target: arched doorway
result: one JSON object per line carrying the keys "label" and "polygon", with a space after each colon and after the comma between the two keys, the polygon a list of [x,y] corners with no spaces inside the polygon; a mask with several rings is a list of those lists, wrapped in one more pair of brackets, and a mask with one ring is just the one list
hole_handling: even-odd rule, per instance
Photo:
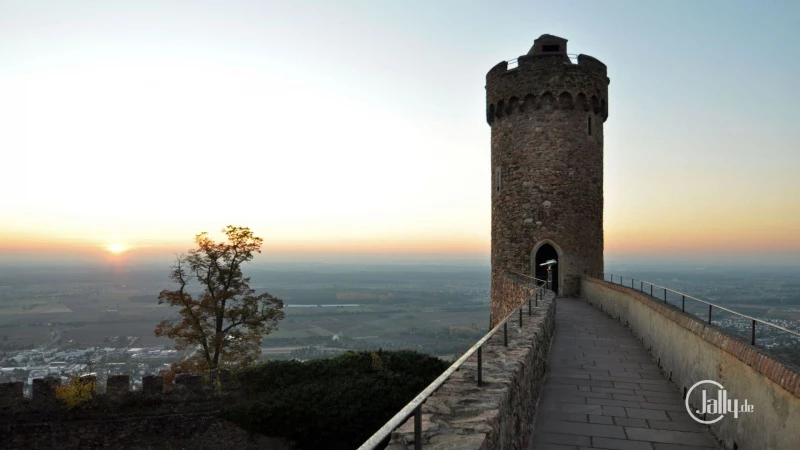
{"label": "arched doorway", "polygon": [[[534,265],[533,269],[536,278],[543,280],[547,280],[547,268],[540,264],[552,259],[560,263],[557,250],[549,243],[543,243],[536,251],[534,258],[533,257]],[[558,272],[559,268],[558,264],[552,265],[552,284],[551,289],[558,294],[559,284],[559,277]]]}

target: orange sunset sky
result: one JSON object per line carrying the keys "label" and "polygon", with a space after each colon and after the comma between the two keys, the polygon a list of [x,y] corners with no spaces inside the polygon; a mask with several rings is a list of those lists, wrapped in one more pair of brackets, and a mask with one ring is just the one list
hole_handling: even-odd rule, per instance
{"label": "orange sunset sky", "polygon": [[[264,251],[275,254],[416,254],[487,257],[490,249],[490,129],[485,120],[484,74],[498,62],[524,54],[538,35],[549,32],[569,39],[570,52],[594,55],[609,66],[609,118],[605,125],[605,255],[691,256],[768,255],[800,262],[800,127],[796,122],[800,60],[794,22],[800,18],[796,5],[783,8],[727,7],[725,2],[598,3],[594,2],[502,2],[498,3],[410,2],[341,3],[245,2],[235,9],[219,4],[189,11],[177,4],[143,1],[37,5],[20,2],[0,3],[0,156],[0,256],[107,258],[169,254],[190,248],[195,234],[206,230],[215,235],[227,224],[248,226],[265,239]],[[751,64],[745,53],[770,64]],[[630,23],[610,30],[607,23]]]}

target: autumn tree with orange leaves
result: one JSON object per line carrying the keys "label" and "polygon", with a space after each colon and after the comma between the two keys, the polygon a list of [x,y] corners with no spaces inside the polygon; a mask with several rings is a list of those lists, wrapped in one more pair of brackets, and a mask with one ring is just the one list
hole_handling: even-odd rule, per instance
{"label": "autumn tree with orange leaves", "polygon": [[[158,303],[179,308],[179,317],[160,322],[155,329],[156,336],[166,336],[174,341],[178,350],[193,349],[194,353],[177,365],[180,371],[204,371],[232,365],[246,365],[257,360],[260,354],[260,345],[264,336],[277,329],[278,321],[284,318],[283,301],[267,293],[257,294],[250,286],[250,278],[243,275],[241,265],[252,260],[255,253],[260,253],[263,239],[255,236],[249,228],[228,226],[222,230],[227,235],[227,242],[214,242],[205,231],[194,238],[198,248],[190,251],[188,256],[180,255],[171,270],[170,277],[179,287],[175,290],[162,290],[158,297]],[[198,285],[203,291],[194,295],[188,292]]]}

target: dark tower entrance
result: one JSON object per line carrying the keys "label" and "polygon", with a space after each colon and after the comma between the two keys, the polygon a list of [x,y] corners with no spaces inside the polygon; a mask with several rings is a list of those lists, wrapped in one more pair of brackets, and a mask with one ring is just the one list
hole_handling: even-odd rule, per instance
{"label": "dark tower entrance", "polygon": [[[535,262],[534,267],[536,279],[547,280],[547,268],[539,265],[549,260],[553,259],[560,263],[557,252],[554,247],[549,244],[545,243],[537,250],[534,260]],[[558,294],[558,264],[552,266],[552,284],[551,289]]]}

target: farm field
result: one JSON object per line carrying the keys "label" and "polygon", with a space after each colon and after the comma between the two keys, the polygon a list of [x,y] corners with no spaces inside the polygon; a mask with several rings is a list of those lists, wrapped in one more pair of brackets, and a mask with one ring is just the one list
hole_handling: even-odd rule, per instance
{"label": "farm field", "polygon": [[[265,337],[263,346],[267,355],[274,353],[268,349],[292,349],[314,346],[330,348],[409,348],[436,353],[446,347],[449,352],[482,334],[489,322],[488,269],[458,268],[426,270],[362,269],[350,271],[323,268],[309,271],[253,270],[253,285],[284,300],[286,315],[278,330]],[[76,273],[72,279],[63,271],[55,280],[39,279],[30,276],[3,279],[0,273],[0,347],[7,350],[30,348],[54,341],[62,348],[105,347],[118,336],[135,337],[136,346],[172,346],[169,340],[155,337],[153,331],[157,322],[175,316],[176,310],[157,303],[158,291],[172,287],[159,271]]]}

